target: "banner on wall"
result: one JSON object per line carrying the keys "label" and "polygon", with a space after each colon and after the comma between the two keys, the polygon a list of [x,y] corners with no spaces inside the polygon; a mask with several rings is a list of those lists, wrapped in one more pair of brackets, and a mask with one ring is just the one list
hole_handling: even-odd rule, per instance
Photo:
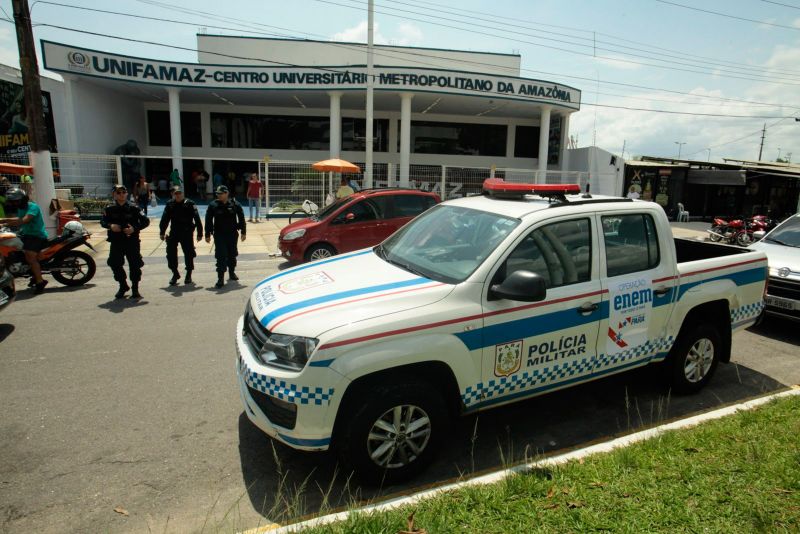
{"label": "banner on wall", "polygon": [[[27,154],[30,150],[30,141],[29,124],[24,99],[23,85],[0,79],[0,156],[17,156]],[[42,103],[47,131],[48,144],[50,152],[57,152],[51,97],[48,92],[42,91]]]}

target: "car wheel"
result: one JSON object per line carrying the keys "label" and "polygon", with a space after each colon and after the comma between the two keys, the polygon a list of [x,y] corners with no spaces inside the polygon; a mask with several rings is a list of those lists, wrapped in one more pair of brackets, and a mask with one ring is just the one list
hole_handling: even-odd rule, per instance
{"label": "car wheel", "polygon": [[362,481],[372,484],[389,484],[404,480],[416,474],[431,462],[448,425],[447,414],[443,399],[434,386],[424,383],[379,386],[367,391],[344,431],[337,440],[343,463],[352,468]]}
{"label": "car wheel", "polygon": [[692,393],[700,390],[709,382],[717,366],[722,344],[721,337],[716,327],[710,324],[700,324],[681,334],[672,349],[669,356],[671,385],[673,390],[679,393]]}
{"label": "car wheel", "polygon": [[306,251],[305,256],[306,261],[314,261],[322,259],[329,258],[337,254],[336,253],[335,249],[329,245],[323,244],[318,244],[312,246]]}

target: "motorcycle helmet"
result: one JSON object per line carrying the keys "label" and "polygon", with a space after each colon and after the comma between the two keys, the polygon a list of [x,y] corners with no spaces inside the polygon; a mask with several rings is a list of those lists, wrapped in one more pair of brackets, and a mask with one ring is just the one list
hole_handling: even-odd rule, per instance
{"label": "motorcycle helmet", "polygon": [[66,237],[70,237],[74,235],[82,235],[86,232],[83,226],[79,221],[69,221],[63,226],[62,236]]}
{"label": "motorcycle helmet", "polygon": [[16,188],[9,189],[6,193],[6,206],[13,209],[23,209],[27,207],[28,201],[28,195],[22,189]]}

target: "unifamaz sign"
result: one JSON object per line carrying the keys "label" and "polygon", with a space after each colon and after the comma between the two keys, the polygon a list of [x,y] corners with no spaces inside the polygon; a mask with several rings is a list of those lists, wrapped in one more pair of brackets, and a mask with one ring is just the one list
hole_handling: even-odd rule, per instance
{"label": "unifamaz sign", "polygon": [[[42,40],[44,68],[57,72],[124,81],[182,87],[203,87],[211,89],[312,90],[365,90],[367,83],[366,68],[334,66],[322,67],[274,67],[175,63],[108,54]],[[571,109],[579,109],[581,92],[574,88],[545,81],[448,70],[395,67],[375,67],[375,90],[446,93],[470,96],[488,96],[538,102]]]}

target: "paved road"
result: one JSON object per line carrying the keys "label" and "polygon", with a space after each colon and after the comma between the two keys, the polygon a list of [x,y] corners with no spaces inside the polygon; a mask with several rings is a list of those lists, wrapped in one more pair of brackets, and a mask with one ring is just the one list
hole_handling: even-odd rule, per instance
{"label": "paved road", "polygon": [[[241,282],[217,291],[210,287],[216,279],[210,257],[201,257],[196,275],[198,286],[170,288],[165,263],[152,257],[145,268],[144,301],[113,301],[115,285],[104,265],[88,287],[72,289],[51,285],[43,296],[32,297],[24,289],[17,302],[0,314],[0,389],[4,411],[0,426],[0,532],[181,532],[252,527],[283,516],[271,509],[277,499],[280,509],[294,515],[319,509],[326,488],[332,488],[328,505],[339,506],[359,498],[372,498],[413,489],[411,485],[374,491],[345,483],[331,455],[299,453],[273,444],[242,415],[234,371],[233,329],[253,284],[282,265],[279,260],[244,261],[240,266]],[[697,396],[669,398],[650,368],[538,398],[460,421],[446,444],[446,452],[417,484],[437,483],[467,473],[493,469],[512,458],[560,450],[800,383],[800,329],[789,323],[771,320],[765,327],[735,336],[733,365],[722,366],[710,387]],[[304,484],[307,490],[298,498],[295,491]]]}

